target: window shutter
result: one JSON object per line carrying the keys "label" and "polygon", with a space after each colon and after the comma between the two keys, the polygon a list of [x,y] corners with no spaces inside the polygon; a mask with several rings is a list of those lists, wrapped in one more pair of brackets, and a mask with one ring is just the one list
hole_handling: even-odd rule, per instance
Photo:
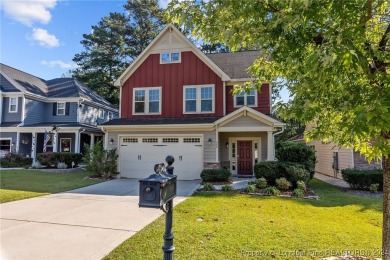
{"label": "window shutter", "polygon": [[53,103],[53,116],[56,116],[57,114],[57,103]]}
{"label": "window shutter", "polygon": [[66,102],[65,115],[69,115],[70,105],[70,103],[68,102]]}

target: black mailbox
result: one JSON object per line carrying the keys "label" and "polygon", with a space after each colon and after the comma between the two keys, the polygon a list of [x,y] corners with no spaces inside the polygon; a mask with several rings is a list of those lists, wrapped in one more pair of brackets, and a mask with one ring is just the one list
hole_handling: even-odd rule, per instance
{"label": "black mailbox", "polygon": [[155,174],[150,175],[149,177],[145,179],[139,180],[140,184],[139,199],[139,207],[160,208],[175,197],[177,193],[177,186],[176,188],[177,180],[177,176],[166,173],[164,169],[164,164],[155,164]]}

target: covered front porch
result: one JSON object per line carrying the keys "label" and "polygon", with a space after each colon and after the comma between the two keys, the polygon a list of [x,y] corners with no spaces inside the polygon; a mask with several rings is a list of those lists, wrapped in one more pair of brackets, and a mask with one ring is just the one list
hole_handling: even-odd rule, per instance
{"label": "covered front porch", "polygon": [[254,165],[259,162],[264,161],[271,161],[275,160],[275,151],[274,136],[284,130],[285,124],[278,121],[270,117],[248,107],[243,107],[222,118],[216,122],[216,136],[218,141],[217,156],[217,161],[219,161],[220,167],[224,167],[230,170],[233,176],[252,176],[254,173]]}

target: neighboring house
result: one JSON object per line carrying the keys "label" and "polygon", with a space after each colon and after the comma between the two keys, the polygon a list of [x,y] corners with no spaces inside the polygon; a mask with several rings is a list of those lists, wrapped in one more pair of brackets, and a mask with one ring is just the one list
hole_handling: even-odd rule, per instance
{"label": "neighboring house", "polygon": [[118,117],[118,110],[111,104],[78,81],[72,78],[59,78],[47,81],[0,63],[0,125],[1,129],[0,138],[0,146],[1,154],[12,152],[20,153],[35,159],[37,153],[43,153],[45,132],[50,138],[46,145],[46,152],[84,152],[84,143],[93,144],[98,138],[102,139],[104,134],[97,125],[110,119]]}
{"label": "neighboring house", "polygon": [[311,146],[315,149],[316,153],[316,161],[317,159],[315,170],[316,172],[338,178],[342,178],[341,174],[341,170],[346,168],[369,169],[378,169],[382,167],[381,161],[374,160],[369,163],[368,162],[363,155],[356,151],[340,146],[338,146],[334,143],[324,143],[320,141],[311,141],[306,144]]}
{"label": "neighboring house", "polygon": [[166,156],[172,154],[175,158],[174,168],[179,179],[199,179],[201,171],[205,168],[227,167],[234,174],[240,176],[253,175],[253,167],[256,162],[270,160],[274,160],[274,134],[284,129],[285,124],[271,118],[271,90],[268,83],[264,83],[260,92],[254,91],[233,96],[231,92],[234,85],[239,85],[252,80],[246,70],[254,61],[258,55],[259,51],[248,51],[232,53],[204,54],[193,44],[174,26],[168,25],[124,72],[114,84],[120,88],[120,118],[112,120],[100,126],[106,132],[105,141],[106,148],[117,148],[119,154],[118,167],[121,177],[136,178],[144,178],[153,173],[154,164],[163,162]]}

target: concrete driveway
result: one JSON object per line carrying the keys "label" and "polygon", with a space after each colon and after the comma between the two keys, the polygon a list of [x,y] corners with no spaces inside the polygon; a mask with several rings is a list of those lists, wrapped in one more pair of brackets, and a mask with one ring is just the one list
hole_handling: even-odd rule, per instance
{"label": "concrete driveway", "polygon": [[[118,179],[67,192],[2,204],[0,205],[1,223],[1,252],[0,259],[73,259],[101,259],[117,246],[163,214],[160,209],[138,208],[138,190],[139,184],[137,179]],[[195,191],[201,181],[178,181],[178,196],[174,200],[175,205],[182,202]],[[163,241],[161,233],[161,246]]]}

